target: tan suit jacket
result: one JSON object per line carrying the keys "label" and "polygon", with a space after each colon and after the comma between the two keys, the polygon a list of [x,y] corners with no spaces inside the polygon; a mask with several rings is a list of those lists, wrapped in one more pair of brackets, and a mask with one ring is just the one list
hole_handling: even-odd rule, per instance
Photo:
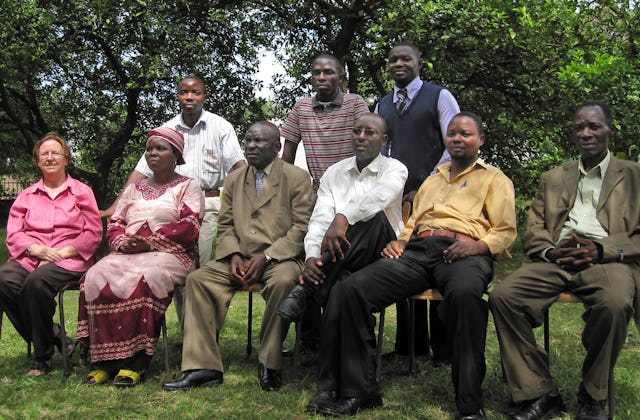
{"label": "tan suit jacket", "polygon": [[264,287],[261,292],[265,305],[260,333],[261,344],[258,356],[259,362],[269,369],[280,369],[283,331],[286,323],[277,313],[277,309],[293,287],[304,266],[304,250],[303,243],[315,198],[308,173],[277,158],[265,179],[261,194],[257,197],[255,183],[255,167],[244,166],[230,173],[225,182],[218,224],[218,241],[214,259],[187,277],[187,293],[182,364],[182,370],[203,369],[223,370],[222,357],[217,337],[226,317],[231,299],[240,286],[232,281],[229,271],[230,257],[237,252],[245,261],[260,253],[267,253],[274,261],[267,265],[259,281]]}
{"label": "tan suit jacket", "polygon": [[[640,170],[640,165],[633,162],[620,160],[612,156],[604,178],[597,208],[597,219],[610,236],[594,241],[602,246],[603,252],[602,263],[619,261],[624,256],[622,262],[635,265],[634,273],[636,286],[635,307],[635,323],[640,328],[640,233]],[[523,244],[526,254],[531,257],[544,249],[555,246],[565,222],[577,196],[577,187],[579,178],[578,161],[572,161],[544,173],[541,177],[536,196],[531,206],[528,222],[527,231],[523,237]]]}
{"label": "tan suit jacket", "polygon": [[229,174],[225,183],[218,225],[218,242],[215,254],[217,262],[228,258],[235,253],[241,253],[246,259],[260,252],[265,252],[274,259],[279,261],[297,258],[304,260],[304,250],[303,241],[315,200],[309,176],[305,171],[276,158],[260,195],[256,197],[255,180],[255,168],[247,165]]}

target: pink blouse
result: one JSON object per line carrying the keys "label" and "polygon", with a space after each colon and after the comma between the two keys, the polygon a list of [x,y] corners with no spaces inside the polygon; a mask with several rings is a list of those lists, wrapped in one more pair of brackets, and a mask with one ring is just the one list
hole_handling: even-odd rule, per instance
{"label": "pink blouse", "polygon": [[94,196],[91,188],[67,175],[64,189],[52,200],[48,194],[41,179],[21,192],[15,200],[10,210],[7,225],[7,235],[6,244],[10,254],[10,260],[16,261],[30,273],[37,267],[39,259],[25,254],[30,244],[37,244],[57,248],[73,245],[76,249],[79,255],[54,263],[59,267],[72,271],[84,272],[94,263],[93,253],[97,250],[102,238],[102,223]]}

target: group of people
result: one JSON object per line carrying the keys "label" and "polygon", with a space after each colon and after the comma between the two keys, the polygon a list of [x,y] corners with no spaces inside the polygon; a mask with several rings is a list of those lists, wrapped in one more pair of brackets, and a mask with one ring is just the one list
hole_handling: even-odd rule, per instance
{"label": "group of people", "polygon": [[[174,297],[183,328],[182,378],[162,384],[165,390],[174,391],[224,384],[224,371],[219,334],[235,292],[258,289],[266,302],[261,328],[257,375],[261,389],[273,392],[281,387],[282,344],[290,322],[303,319],[303,343],[318,356],[318,387],[306,411],[326,415],[348,415],[384,404],[376,375],[375,312],[430,288],[437,288],[445,299],[430,311],[431,338],[427,332],[427,308],[418,311],[415,352],[427,354],[431,345],[434,364],[450,363],[458,413],[465,420],[485,419],[482,385],[486,369],[484,353],[489,310],[494,316],[505,376],[512,397],[512,420],[551,418],[565,409],[549,370],[548,355],[536,343],[531,329],[541,325],[544,313],[563,290],[576,294],[585,304],[583,340],[586,352],[579,391],[578,419],[604,419],[609,374],[624,343],[640,277],[640,201],[628,199],[640,191],[640,165],[615,158],[608,149],[614,121],[604,103],[586,102],[573,112],[573,132],[580,158],[543,174],[531,208],[523,246],[530,261],[491,289],[488,302],[483,298],[493,278],[493,260],[505,257],[517,234],[514,185],[504,173],[480,159],[479,150],[484,142],[483,121],[473,112],[462,112],[450,91],[420,80],[421,56],[415,46],[401,43],[389,51],[389,72],[396,85],[370,113],[362,97],[342,91],[346,75],[340,61],[325,53],[311,63],[311,82],[316,95],[298,101],[283,124],[283,158],[279,158],[281,130],[267,120],[253,124],[245,133],[243,154],[230,123],[203,109],[206,93],[203,81],[191,75],[177,85],[181,114],[148,133],[145,152],[114,205],[100,213],[90,188],[70,177],[66,169],[72,158],[64,140],[50,132],[35,146],[33,158],[43,178],[20,194],[11,209],[6,233],[11,259],[0,268],[0,306],[26,341],[34,343],[35,354],[28,375],[39,376],[50,371],[54,344],[63,352],[73,351],[73,343],[63,341],[51,319],[55,308],[53,297],[63,285],[79,281],[80,293],[77,337],[86,348],[92,367],[86,382],[131,386],[139,384],[148,368],[165,311]],[[112,252],[93,266],[93,256],[102,236],[101,215],[109,217],[106,234]],[[407,353],[408,318],[399,316],[395,354]],[[302,140],[311,175],[291,164]],[[410,215],[403,221],[402,206],[411,207]],[[217,225],[217,244],[212,258],[212,241]],[[184,298],[175,293],[184,285]]]}

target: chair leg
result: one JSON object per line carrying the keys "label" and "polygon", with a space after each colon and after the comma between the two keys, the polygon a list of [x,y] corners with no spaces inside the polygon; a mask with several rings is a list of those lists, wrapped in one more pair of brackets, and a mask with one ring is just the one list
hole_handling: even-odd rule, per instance
{"label": "chair leg", "polygon": [[410,374],[414,374],[416,371],[415,344],[415,299],[411,298],[408,298],[408,317],[409,321],[408,336],[409,366],[409,370]]}
{"label": "chair leg", "polygon": [[546,309],[544,312],[543,329],[544,345],[545,353],[546,351],[548,357],[550,357],[549,353],[550,349],[549,338],[549,309]]}
{"label": "chair leg", "polygon": [[169,357],[168,342],[167,335],[166,318],[163,318],[162,325],[161,323],[161,328],[163,340],[163,351],[165,368],[165,372],[169,372]]}
{"label": "chair leg", "polygon": [[379,324],[377,341],[376,370],[376,378],[379,382],[381,374],[381,368],[383,345],[384,326],[385,318],[385,307],[380,311],[379,318]]}
{"label": "chair leg", "polygon": [[608,386],[608,411],[609,419],[613,420],[615,415],[615,386],[614,373],[613,368],[610,371]]}
{"label": "chair leg", "polygon": [[247,333],[247,341],[246,352],[248,357],[252,354],[252,322],[253,300],[253,293],[249,291],[248,302],[248,310]]}
{"label": "chair leg", "polygon": [[67,287],[64,287],[59,291],[58,296],[59,315],[60,323],[60,331],[62,342],[62,349],[63,371],[63,377],[66,378],[70,376],[70,365],[71,365],[68,355],[67,357],[66,339],[67,337],[65,324],[64,305],[64,293]]}
{"label": "chair leg", "polygon": [[296,377],[297,375],[298,364],[299,364],[298,356],[301,349],[302,333],[302,329],[303,321],[302,319],[294,324],[295,328],[294,352],[293,355],[293,376]]}

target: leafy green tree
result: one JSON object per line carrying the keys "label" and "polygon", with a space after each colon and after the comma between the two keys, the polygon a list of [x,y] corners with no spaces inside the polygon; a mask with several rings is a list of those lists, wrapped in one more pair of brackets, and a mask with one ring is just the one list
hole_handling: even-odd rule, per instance
{"label": "leafy green tree", "polygon": [[[403,40],[416,44],[424,56],[423,78],[451,89],[464,109],[477,112],[486,120],[488,141],[482,155],[512,177],[518,191],[520,214],[522,218],[541,172],[576,155],[570,139],[570,112],[578,103],[597,98],[611,105],[617,130],[611,147],[616,153],[637,161],[640,87],[640,14],[638,1],[523,0],[380,0],[238,1],[170,0],[164,3],[141,0],[54,0],[49,2],[4,0],[3,7],[11,11],[0,18],[0,167],[3,171],[30,168],[29,152],[36,138],[53,128],[69,138],[77,158],[77,173],[92,184],[102,204],[114,195],[139,156],[145,131],[176,114],[175,84],[182,75],[193,73],[204,76],[209,93],[208,108],[231,120],[241,134],[250,122],[267,117],[284,117],[298,96],[309,93],[309,61],[320,52],[331,52],[346,64],[350,91],[361,94],[371,106],[393,86],[387,75],[386,54],[392,45]],[[277,95],[273,104],[254,98],[260,83],[253,79],[259,49],[273,50],[282,60],[292,84],[277,76],[273,81]]]}
{"label": "leafy green tree", "polygon": [[[395,43],[403,41],[415,44],[422,51],[424,62],[422,78],[449,88],[457,97],[462,109],[475,111],[484,117],[487,127],[487,143],[483,153],[485,159],[503,169],[513,180],[518,191],[520,215],[523,219],[541,172],[575,155],[575,148],[570,139],[570,112],[580,102],[597,99],[611,104],[619,131],[611,145],[614,151],[637,160],[639,74],[638,43],[640,16],[637,2],[542,0],[519,1],[507,0],[472,1],[452,0],[417,1],[404,0],[347,2],[328,0],[308,2],[285,2],[286,6],[264,6],[264,13],[287,30],[280,34],[280,42],[286,45],[283,56],[292,75],[304,86],[311,56],[321,51],[330,51],[347,63],[350,77],[349,89],[365,97],[372,105],[393,86],[387,77],[386,54]],[[282,104],[291,104],[292,96],[300,93],[300,88],[280,91]],[[351,22],[357,22],[355,33],[345,37],[339,36],[355,25]],[[292,25],[302,28],[296,32]]]}
{"label": "leafy green tree", "polygon": [[251,77],[257,65],[255,45],[262,39],[246,10],[230,1],[200,1],[178,0],[159,2],[139,0],[57,0],[45,2],[30,0],[5,0],[2,8],[11,12],[3,15],[0,25],[1,49],[0,54],[0,130],[3,142],[2,159],[18,167],[26,160],[35,141],[52,128],[68,138],[76,158],[75,174],[91,184],[101,205],[110,201],[141,154],[145,131],[165,121],[178,111],[175,96],[175,84],[183,75],[196,74],[205,79],[208,91],[208,108],[224,116],[242,129],[246,115],[261,114],[262,102],[253,97],[257,84]]}

